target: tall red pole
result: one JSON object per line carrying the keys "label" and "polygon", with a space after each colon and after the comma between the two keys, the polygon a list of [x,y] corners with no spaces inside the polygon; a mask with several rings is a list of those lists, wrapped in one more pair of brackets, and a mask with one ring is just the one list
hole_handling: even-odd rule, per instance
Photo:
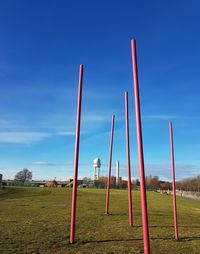
{"label": "tall red pole", "polygon": [[115,117],[116,116],[112,115],[111,133],[110,138],[110,148],[109,163],[108,172],[107,187],[106,201],[105,214],[109,214],[109,202],[110,186],[110,181],[111,173],[112,159],[112,155],[113,141],[114,127],[114,123]]}
{"label": "tall red pole", "polygon": [[82,90],[83,70],[83,66],[81,63],[79,71],[79,77],[78,94],[77,111],[76,130],[75,150],[74,161],[74,170],[73,187],[72,194],[71,213],[71,217],[70,236],[70,242],[72,245],[75,241],[75,231],[76,211],[76,204],[77,184],[78,169],[79,149],[80,132],[81,114],[81,110],[82,94]]}
{"label": "tall red pole", "polygon": [[126,146],[127,162],[128,180],[128,198],[129,216],[129,225],[131,226],[133,225],[132,210],[132,199],[131,182],[131,174],[130,157],[130,150],[129,133],[129,117],[128,100],[128,92],[125,92],[125,111],[126,129]]}
{"label": "tall red pole", "polygon": [[173,207],[174,221],[174,225],[175,239],[178,240],[178,228],[177,215],[176,198],[176,194],[175,177],[175,171],[174,154],[174,150],[173,137],[173,133],[172,122],[169,123],[170,139],[171,156],[172,166],[172,183],[173,199]]}
{"label": "tall red pole", "polygon": [[144,159],[143,152],[142,133],[141,124],[140,103],[139,92],[138,75],[137,62],[136,45],[136,41],[132,39],[131,43],[132,49],[132,64],[134,84],[134,91],[135,105],[136,123],[137,135],[138,155],[140,174],[140,189],[141,199],[142,219],[143,234],[144,248],[144,254],[149,254],[150,252],[149,234],[148,221],[147,208],[146,191],[145,180]]}

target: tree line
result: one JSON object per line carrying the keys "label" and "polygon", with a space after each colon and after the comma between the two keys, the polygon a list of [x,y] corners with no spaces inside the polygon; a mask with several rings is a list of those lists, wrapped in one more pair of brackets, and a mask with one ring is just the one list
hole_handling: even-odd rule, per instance
{"label": "tree line", "polygon": [[[179,190],[185,191],[200,192],[200,175],[198,175],[198,176],[190,178],[187,178],[182,180],[176,181],[176,189]],[[170,190],[172,189],[172,185],[171,182],[167,181],[162,181],[156,176],[147,176],[146,179],[146,186],[147,190],[159,190],[157,189],[164,190]]]}
{"label": "tree line", "polygon": [[[165,191],[166,190],[171,190],[172,186],[171,182],[159,180],[159,176],[155,176],[149,175],[150,176],[146,176],[146,189],[152,191],[161,190]],[[178,181],[176,181],[176,189],[185,191],[200,192],[200,175],[197,176],[192,178],[188,178]],[[90,177],[89,179],[88,177],[83,178],[83,183],[87,184],[93,182],[93,187],[98,188],[107,188],[107,177],[103,176],[100,176],[98,180],[92,181]],[[27,181],[30,181],[32,178],[32,171],[31,173],[28,169],[24,169],[20,171],[15,175],[15,180],[18,181],[22,182],[23,184]],[[111,177],[110,181],[111,179],[110,186],[112,188],[123,189],[127,189],[127,180],[123,180],[120,178],[117,184],[116,181],[116,177],[112,176]],[[132,180],[132,189],[139,189],[140,183],[139,179],[135,179],[137,180]]]}
{"label": "tree line", "polygon": [[198,176],[190,178],[189,178],[176,182],[176,189],[182,190],[185,191],[200,192],[200,175],[198,175]]}
{"label": "tree line", "polygon": [[[172,190],[172,183],[169,181],[164,181],[160,180],[158,176],[154,176],[150,175],[146,177],[146,189],[152,191],[162,190],[163,191]],[[189,178],[178,181],[176,181],[176,189],[185,191],[200,192],[200,175],[197,176],[192,178]],[[126,189],[127,189],[127,180],[124,180],[120,179],[117,185],[116,183],[116,179],[113,175],[111,178],[111,188]],[[100,177],[99,180],[94,181],[94,187],[99,188],[107,188],[107,177]],[[132,180],[132,189],[139,189],[140,183],[139,179],[135,179],[137,180]]]}

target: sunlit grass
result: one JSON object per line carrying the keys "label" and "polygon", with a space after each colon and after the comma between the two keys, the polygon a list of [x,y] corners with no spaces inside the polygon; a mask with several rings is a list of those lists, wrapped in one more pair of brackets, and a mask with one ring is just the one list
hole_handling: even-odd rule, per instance
{"label": "sunlit grass", "polygon": [[[140,200],[140,194],[137,190],[133,192],[133,227],[128,227],[127,191],[123,190],[111,190],[110,197],[110,215],[104,215],[105,201],[105,190],[85,189],[78,189],[77,204],[76,244],[70,246],[69,241],[71,190],[62,188],[11,188],[9,189],[0,191],[0,253],[109,253],[143,253],[143,247],[141,221]],[[180,254],[200,253],[200,203],[188,200],[177,198],[178,211],[179,233],[180,239],[177,243],[174,239],[172,201],[172,197],[152,192],[148,192],[148,202],[149,220],[151,244],[151,253],[182,253]]]}

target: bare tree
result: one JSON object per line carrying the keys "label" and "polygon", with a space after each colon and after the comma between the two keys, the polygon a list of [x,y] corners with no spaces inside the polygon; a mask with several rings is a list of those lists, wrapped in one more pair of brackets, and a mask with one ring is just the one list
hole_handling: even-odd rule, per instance
{"label": "bare tree", "polygon": [[151,176],[146,176],[146,188],[149,190],[156,190],[160,189],[161,186],[160,185],[159,177],[157,176],[153,176],[149,175]]}
{"label": "bare tree", "polygon": [[15,176],[15,180],[20,181],[22,181],[24,184],[24,182],[32,179],[32,171],[31,173],[28,169],[24,168],[23,170],[18,172]]}
{"label": "bare tree", "polygon": [[187,178],[177,182],[176,184],[177,188],[177,189],[186,190],[184,191],[200,192],[200,175],[197,176],[192,178]]}

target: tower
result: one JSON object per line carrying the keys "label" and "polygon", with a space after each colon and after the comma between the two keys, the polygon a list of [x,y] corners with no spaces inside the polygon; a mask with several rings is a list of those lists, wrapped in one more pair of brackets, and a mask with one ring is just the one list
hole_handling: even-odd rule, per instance
{"label": "tower", "polygon": [[99,178],[100,172],[101,162],[99,158],[95,158],[93,161],[94,175],[94,180],[98,180]]}
{"label": "tower", "polygon": [[118,185],[119,181],[119,161],[117,161],[116,164],[116,185]]}

